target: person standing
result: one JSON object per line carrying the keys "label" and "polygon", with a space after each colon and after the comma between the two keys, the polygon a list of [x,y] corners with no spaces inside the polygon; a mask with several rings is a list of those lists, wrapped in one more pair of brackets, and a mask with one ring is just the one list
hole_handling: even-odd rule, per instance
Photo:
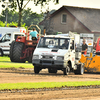
{"label": "person standing", "polygon": [[37,37],[38,33],[34,27],[33,30],[33,31],[28,34],[32,36],[32,40],[37,40]]}
{"label": "person standing", "polygon": [[87,54],[88,44],[87,46],[86,41],[87,40],[83,39],[82,49],[81,53],[82,51],[82,54],[86,55]]}

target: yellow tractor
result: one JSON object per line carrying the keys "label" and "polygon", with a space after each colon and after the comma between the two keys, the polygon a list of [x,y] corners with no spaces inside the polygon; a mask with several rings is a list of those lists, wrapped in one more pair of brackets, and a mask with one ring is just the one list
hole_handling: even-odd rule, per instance
{"label": "yellow tractor", "polygon": [[100,72],[100,36],[97,40],[97,43],[95,48],[96,50],[95,56],[94,57],[92,53],[91,52],[89,57],[87,57],[82,54],[81,57],[80,62],[85,64],[84,65],[85,72]]}

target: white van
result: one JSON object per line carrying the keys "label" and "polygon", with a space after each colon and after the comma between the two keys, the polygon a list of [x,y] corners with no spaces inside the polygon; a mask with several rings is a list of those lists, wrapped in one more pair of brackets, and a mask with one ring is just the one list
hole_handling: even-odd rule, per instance
{"label": "white van", "polygon": [[11,32],[21,32],[26,33],[26,29],[23,27],[0,27],[0,40],[6,33]]}
{"label": "white van", "polygon": [[19,32],[9,32],[7,33],[1,38],[0,43],[0,56],[7,55],[11,54],[10,53],[10,45],[12,42],[12,41],[16,40],[17,36],[25,36],[25,33]]}

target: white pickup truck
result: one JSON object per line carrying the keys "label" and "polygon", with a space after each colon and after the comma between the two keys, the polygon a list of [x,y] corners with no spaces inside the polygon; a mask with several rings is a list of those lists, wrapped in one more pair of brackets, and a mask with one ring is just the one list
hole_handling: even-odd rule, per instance
{"label": "white pickup truck", "polygon": [[12,41],[16,40],[17,36],[25,36],[25,33],[19,32],[9,32],[7,33],[1,38],[0,43],[0,56],[7,55],[11,54],[10,53],[10,45],[12,42]]}
{"label": "white pickup truck", "polygon": [[[34,67],[34,71],[37,75],[40,71],[41,70],[47,68],[49,73],[57,73],[57,70],[62,70],[64,74],[64,75],[68,75],[70,71],[71,72],[74,72],[76,74],[81,74],[81,76],[84,72],[84,67],[82,63],[79,63],[79,59],[81,58],[81,52],[75,52],[75,36],[72,37],[67,35],[66,36],[60,35],[47,35],[42,37],[40,38],[42,39],[40,39],[38,44],[33,54],[32,63]],[[63,45],[65,41],[67,41],[67,46]]]}

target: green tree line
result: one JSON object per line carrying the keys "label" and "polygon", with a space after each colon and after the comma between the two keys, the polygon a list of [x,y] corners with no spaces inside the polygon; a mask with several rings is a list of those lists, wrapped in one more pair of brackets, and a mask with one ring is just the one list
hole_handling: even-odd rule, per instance
{"label": "green tree line", "polygon": [[[29,8],[25,10],[24,8],[22,15],[22,19],[21,26],[23,27],[27,26],[27,27],[31,25],[31,24],[38,25],[39,25],[39,24],[43,19],[43,13],[39,14],[38,14],[35,12],[31,11],[31,9]],[[18,26],[18,11],[17,13],[14,9],[14,11],[12,10],[6,9],[4,10],[3,10],[0,16],[0,27],[5,27],[6,23],[6,10],[7,10],[7,26]]]}
{"label": "green tree line", "polygon": [[[8,0],[10,4],[9,8],[10,7],[13,11],[14,10],[18,8],[19,12],[18,15],[19,19],[18,17],[18,25],[20,28],[22,21],[22,19],[23,15],[22,17],[23,10],[24,10],[26,6],[31,0],[12,0]],[[48,5],[49,2],[53,0],[32,0],[34,2],[32,3],[36,5],[33,6],[38,6],[40,3],[41,7],[45,5]],[[57,3],[60,1],[58,0],[54,0],[52,1]],[[6,3],[5,2],[6,0],[0,0],[0,2]],[[5,6],[3,3],[2,7],[5,8]],[[25,3],[24,5],[24,1],[28,1]]]}

